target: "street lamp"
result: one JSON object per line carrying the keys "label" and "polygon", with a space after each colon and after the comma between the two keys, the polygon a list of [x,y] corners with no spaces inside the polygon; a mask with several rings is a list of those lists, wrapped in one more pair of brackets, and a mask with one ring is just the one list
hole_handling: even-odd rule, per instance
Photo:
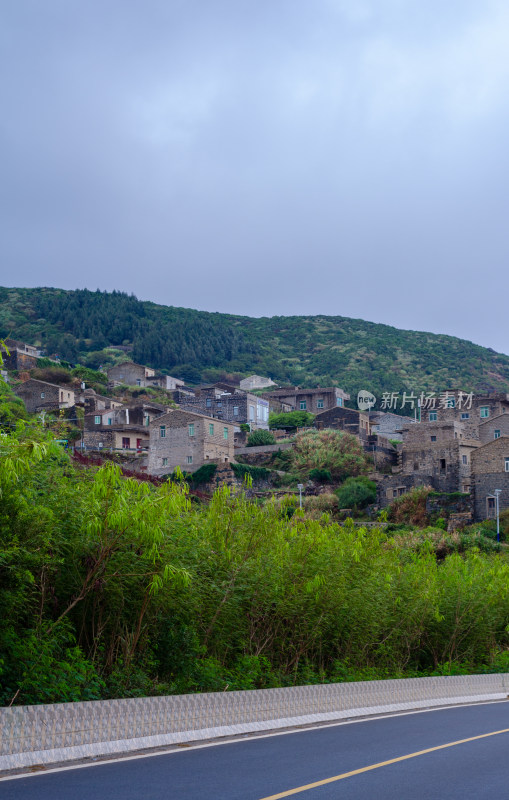
{"label": "street lamp", "polygon": [[298,483],[297,487],[299,491],[299,508],[302,509],[302,491],[304,487],[303,484]]}
{"label": "street lamp", "polygon": [[500,532],[499,509],[499,497],[501,493],[502,490],[498,489],[494,489],[494,493],[496,504],[496,509],[497,531],[497,542],[501,541],[500,540]]}

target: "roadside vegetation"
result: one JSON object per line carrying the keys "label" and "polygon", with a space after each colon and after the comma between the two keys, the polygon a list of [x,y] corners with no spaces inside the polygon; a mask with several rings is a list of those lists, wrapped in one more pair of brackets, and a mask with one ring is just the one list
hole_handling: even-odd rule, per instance
{"label": "roadside vegetation", "polygon": [[[219,488],[209,503],[191,502],[187,482],[177,475],[159,487],[122,477],[114,462],[95,469],[76,465],[48,431],[21,418],[4,426],[0,438],[0,704],[9,705],[203,691],[219,691],[335,681],[509,669],[509,563],[473,531],[454,537],[441,528],[408,530],[404,522],[367,526],[333,518],[340,501],[332,490],[306,499],[302,512],[294,495],[260,503]],[[343,484],[357,499],[358,479]],[[254,468],[243,468],[248,491]]]}

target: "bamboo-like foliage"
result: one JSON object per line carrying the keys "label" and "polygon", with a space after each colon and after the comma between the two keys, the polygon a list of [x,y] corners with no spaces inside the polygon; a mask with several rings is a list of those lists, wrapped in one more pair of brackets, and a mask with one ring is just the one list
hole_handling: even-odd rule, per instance
{"label": "bamboo-like foliage", "polygon": [[185,481],[168,482],[159,488],[122,477],[114,464],[93,470],[73,466],[67,455],[41,433],[34,445],[33,432],[20,428],[1,439],[0,576],[0,703],[33,703],[159,693],[233,689],[452,671],[506,668],[509,622],[509,566],[504,556],[485,554],[473,548],[462,555],[455,553],[438,562],[424,533],[417,547],[403,547],[385,531],[332,523],[328,515],[311,520],[297,510],[290,519],[281,505],[271,501],[262,506],[247,500],[244,494],[220,488],[207,506],[190,502]]}

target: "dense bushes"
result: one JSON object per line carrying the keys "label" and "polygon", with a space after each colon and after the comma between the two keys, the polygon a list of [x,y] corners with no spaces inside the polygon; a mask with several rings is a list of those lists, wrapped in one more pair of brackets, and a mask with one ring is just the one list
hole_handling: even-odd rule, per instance
{"label": "dense bushes", "polygon": [[362,446],[356,437],[340,431],[325,429],[327,430],[310,430],[299,433],[296,437],[292,456],[293,468],[303,476],[307,476],[312,469],[328,470],[333,480],[342,480],[350,476],[358,475],[367,469],[367,462]]}
{"label": "dense bushes", "polygon": [[430,490],[428,487],[418,487],[406,493],[392,502],[388,509],[388,517],[389,521],[397,523],[404,523],[424,527],[429,525],[430,520],[426,508],[426,503]]}
{"label": "dense bushes", "polygon": [[377,494],[377,490],[376,483],[363,476],[347,478],[343,483],[336,491],[337,496],[340,508],[362,509],[371,504],[376,502]]}
{"label": "dense bushes", "polygon": [[189,504],[186,481],[155,486],[123,478],[114,463],[92,470],[74,467],[62,450],[52,445],[41,430],[0,437],[0,587],[0,704],[27,703],[178,692],[249,688],[329,681],[490,669],[509,644],[509,564],[496,554],[478,552],[477,541],[463,543],[462,552],[441,553],[437,559],[430,537],[447,538],[445,531],[428,532],[408,546],[382,531],[307,517],[335,506],[335,495],[305,499],[307,511],[299,512],[294,496],[289,502],[250,503],[243,494],[219,488],[208,506]]}
{"label": "dense bushes", "polygon": [[260,429],[252,432],[249,436],[247,440],[247,446],[250,447],[255,446],[272,445],[276,443],[276,440],[274,434],[267,430]]}
{"label": "dense bushes", "polygon": [[263,467],[252,466],[240,463],[232,462],[231,467],[236,477],[243,480],[247,474],[249,476],[254,480],[267,480],[271,475],[271,471]]}

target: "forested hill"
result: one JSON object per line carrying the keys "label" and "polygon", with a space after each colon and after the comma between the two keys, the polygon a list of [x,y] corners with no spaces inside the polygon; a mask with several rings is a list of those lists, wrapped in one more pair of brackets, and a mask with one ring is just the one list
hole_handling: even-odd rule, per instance
{"label": "forested hill", "polygon": [[[354,395],[362,388],[379,395],[382,391],[464,389],[509,389],[509,357],[451,336],[401,330],[388,326],[337,316],[253,318],[164,306],[137,300],[134,296],[119,292],[67,291],[49,288],[26,289],[0,288],[0,337],[11,336],[39,346],[49,355],[56,354],[64,360],[96,367],[127,357],[184,378],[191,383],[212,379],[223,374],[260,374],[270,376],[278,382],[310,386],[337,384]],[[113,346],[124,346],[125,352],[107,349]]]}

